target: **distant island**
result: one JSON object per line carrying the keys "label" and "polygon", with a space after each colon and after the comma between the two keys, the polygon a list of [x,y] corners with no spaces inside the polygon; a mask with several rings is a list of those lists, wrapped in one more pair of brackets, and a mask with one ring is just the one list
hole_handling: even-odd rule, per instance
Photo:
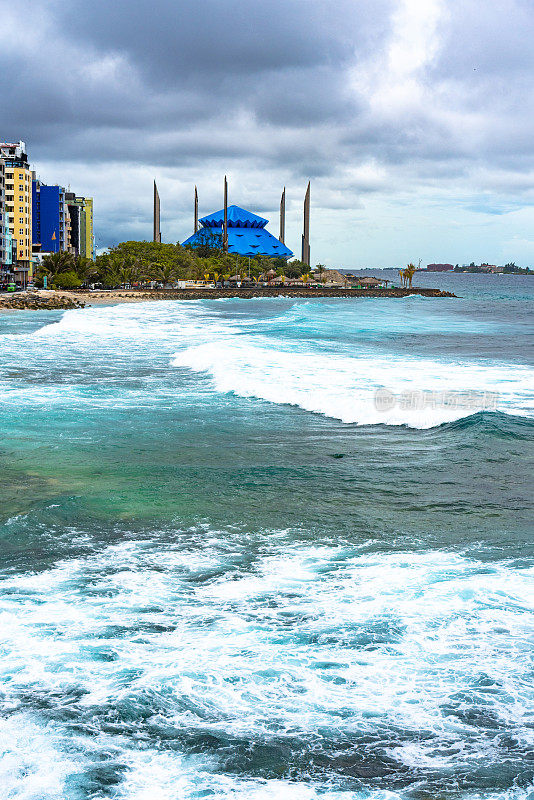
{"label": "distant island", "polygon": [[492,265],[488,263],[483,263],[477,266],[473,261],[468,265],[456,265],[445,263],[440,263],[428,264],[426,269],[421,268],[417,271],[424,272],[450,272],[463,273],[496,274],[509,274],[534,275],[534,269],[518,267],[514,262],[510,262],[502,266]]}

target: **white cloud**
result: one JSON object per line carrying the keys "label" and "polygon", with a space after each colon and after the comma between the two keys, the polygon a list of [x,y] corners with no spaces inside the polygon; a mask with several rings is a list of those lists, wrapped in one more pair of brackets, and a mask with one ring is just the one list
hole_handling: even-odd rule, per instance
{"label": "white cloud", "polygon": [[391,36],[386,43],[381,57],[374,66],[372,84],[368,84],[371,108],[375,112],[390,118],[396,115],[419,110],[421,102],[432,101],[432,90],[424,83],[424,71],[436,56],[440,46],[439,28],[443,23],[446,12],[445,3],[441,0],[401,0],[392,18]]}

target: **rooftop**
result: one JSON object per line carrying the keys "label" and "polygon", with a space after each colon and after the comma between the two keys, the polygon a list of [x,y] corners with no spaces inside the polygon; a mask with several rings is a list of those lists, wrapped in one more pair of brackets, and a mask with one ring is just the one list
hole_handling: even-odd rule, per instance
{"label": "rooftop", "polygon": [[[227,209],[227,223],[229,227],[263,228],[268,224],[268,220],[250,212],[236,205],[230,205]],[[199,221],[203,227],[216,227],[220,228],[224,222],[224,209],[220,210],[202,218]]]}

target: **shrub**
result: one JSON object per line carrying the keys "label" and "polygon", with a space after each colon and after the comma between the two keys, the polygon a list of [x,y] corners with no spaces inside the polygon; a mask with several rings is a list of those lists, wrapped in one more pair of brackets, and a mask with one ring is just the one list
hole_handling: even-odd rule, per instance
{"label": "shrub", "polygon": [[54,288],[65,289],[75,289],[80,287],[82,282],[74,271],[67,271],[54,276],[53,283]]}

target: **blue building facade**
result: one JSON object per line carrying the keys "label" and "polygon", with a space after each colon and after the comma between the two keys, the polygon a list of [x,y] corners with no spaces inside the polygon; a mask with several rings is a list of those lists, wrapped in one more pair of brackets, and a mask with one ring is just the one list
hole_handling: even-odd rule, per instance
{"label": "blue building facade", "polygon": [[65,192],[63,188],[57,185],[49,186],[33,179],[32,186],[32,239],[34,252],[58,252],[68,248],[65,196]]}
{"label": "blue building facade", "polygon": [[[265,255],[271,257],[281,257],[287,259],[294,254],[266,229],[268,220],[245,210],[235,205],[230,205],[227,211],[228,252],[246,256]],[[221,234],[224,218],[224,209],[199,219],[201,227],[198,232],[187,239],[183,244],[198,247],[205,242],[207,234],[211,233],[217,235]]]}
{"label": "blue building facade", "polygon": [[5,212],[5,236],[4,240],[5,244],[5,250],[4,261],[5,267],[9,270],[16,259],[16,243],[13,238],[10,227],[10,218],[8,212]]}

